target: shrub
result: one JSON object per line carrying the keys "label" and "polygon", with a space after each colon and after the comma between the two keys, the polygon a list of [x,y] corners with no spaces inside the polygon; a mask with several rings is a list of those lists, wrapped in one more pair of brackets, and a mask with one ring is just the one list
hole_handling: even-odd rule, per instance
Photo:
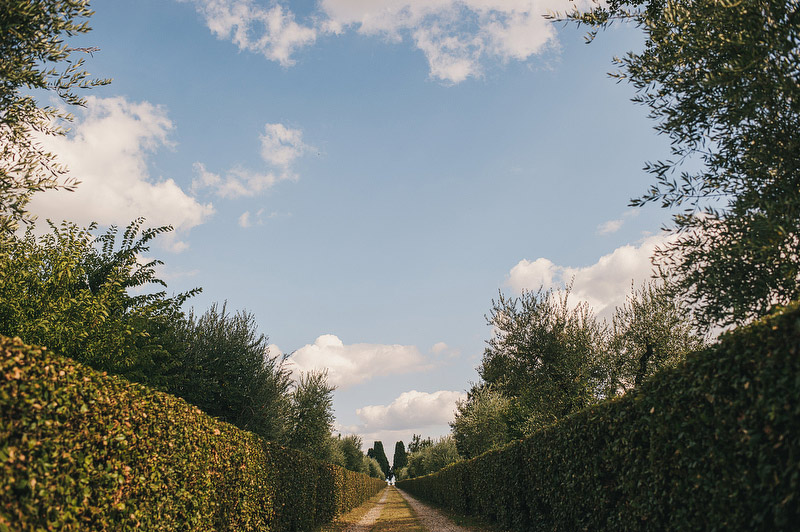
{"label": "shrub", "polygon": [[383,482],[314,460],[294,450],[286,449],[212,418],[178,398],[91,369],[73,361],[4,337],[0,339],[0,530],[262,530],[266,531],[307,530],[358,504],[381,489]]}
{"label": "shrub", "polygon": [[439,473],[401,482],[397,485],[421,498],[459,512],[485,516],[512,530],[791,530],[800,520],[800,352],[800,303],[725,336],[716,345],[690,355],[685,363],[657,374],[625,396],[590,407],[505,447],[447,467]]}

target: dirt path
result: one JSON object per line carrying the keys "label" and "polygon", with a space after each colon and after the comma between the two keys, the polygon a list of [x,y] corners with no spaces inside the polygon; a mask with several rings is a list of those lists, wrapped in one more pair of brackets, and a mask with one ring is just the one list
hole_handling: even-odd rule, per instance
{"label": "dirt path", "polygon": [[441,512],[419,501],[408,494],[393,487],[387,487],[377,501],[373,499],[371,508],[359,518],[354,519],[349,521],[349,525],[344,522],[339,524],[334,530],[348,532],[482,532],[482,529],[457,525]]}
{"label": "dirt path", "polygon": [[358,523],[348,529],[346,532],[369,532],[377,520],[385,505],[389,493],[389,489],[385,489],[383,495],[373,508],[368,511],[361,519]]}
{"label": "dirt path", "polygon": [[457,525],[439,511],[425,504],[420,502],[405,492],[397,490],[406,500],[416,514],[422,525],[431,532],[474,532],[474,529],[467,528]]}

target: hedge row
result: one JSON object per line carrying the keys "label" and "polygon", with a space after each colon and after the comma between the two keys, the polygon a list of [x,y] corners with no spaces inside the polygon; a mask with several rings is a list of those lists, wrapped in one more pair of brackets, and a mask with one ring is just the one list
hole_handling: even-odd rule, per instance
{"label": "hedge row", "polygon": [[680,367],[659,374],[628,395],[585,410],[508,447],[448,467],[436,474],[400,482],[398,486],[422,499],[459,513],[479,515],[497,522],[506,529],[530,531],[627,530],[798,530],[800,515],[800,307],[794,305],[755,324],[728,334],[715,346],[694,354]]}
{"label": "hedge row", "polygon": [[180,399],[96,371],[67,359],[0,336],[0,531],[47,530],[230,530],[295,531],[308,530],[359,504],[385,487],[382,481],[314,460],[304,454],[266,442],[254,435],[214,419]]}

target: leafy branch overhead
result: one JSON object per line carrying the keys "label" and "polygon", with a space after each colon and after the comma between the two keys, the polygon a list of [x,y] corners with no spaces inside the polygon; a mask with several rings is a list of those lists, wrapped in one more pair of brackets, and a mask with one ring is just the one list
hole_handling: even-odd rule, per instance
{"label": "leafy branch overhead", "polygon": [[37,90],[53,93],[67,106],[84,106],[86,101],[77,91],[108,84],[110,79],[94,79],[83,69],[84,59],[72,59],[72,53],[94,53],[98,48],[71,48],[64,42],[64,38],[89,32],[88,19],[92,14],[88,0],[45,0],[34,2],[26,0],[5,1],[0,12],[0,91],[0,234],[7,234],[15,230],[20,222],[33,220],[26,206],[35,192],[51,189],[71,190],[78,184],[74,178],[66,178],[66,168],[57,162],[54,155],[46,151],[37,140],[41,136],[65,134],[64,123],[71,121],[72,115],[63,108],[40,104],[31,93]]}
{"label": "leafy branch overhead", "polygon": [[624,2],[613,0],[590,11],[569,13],[564,19],[591,26],[593,33],[620,19],[632,21],[644,31],[647,38],[644,50],[614,60],[620,71],[612,75],[633,85],[637,92],[634,102],[648,106],[657,131],[671,139],[671,158],[650,162],[644,168],[655,180],[646,193],[630,202],[634,207],[653,202],[681,211],[674,213],[672,229],[678,239],[660,249],[655,261],[662,274],[674,282],[675,291],[693,305],[702,326],[739,324],[766,313],[773,304],[785,304],[800,297],[800,91],[800,5],[782,0],[663,0]]}

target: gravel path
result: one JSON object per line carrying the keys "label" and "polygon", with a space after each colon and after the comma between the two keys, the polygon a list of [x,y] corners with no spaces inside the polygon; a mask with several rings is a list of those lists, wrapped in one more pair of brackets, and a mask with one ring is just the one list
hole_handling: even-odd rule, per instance
{"label": "gravel path", "polygon": [[423,503],[420,502],[405,492],[398,489],[398,492],[404,497],[416,514],[423,526],[432,532],[472,532],[472,530],[456,525],[440,512]]}
{"label": "gravel path", "polygon": [[381,511],[382,511],[387,499],[389,491],[388,489],[384,489],[384,493],[380,500],[366,513],[358,523],[348,529],[346,532],[369,532],[374,525],[380,515]]}

